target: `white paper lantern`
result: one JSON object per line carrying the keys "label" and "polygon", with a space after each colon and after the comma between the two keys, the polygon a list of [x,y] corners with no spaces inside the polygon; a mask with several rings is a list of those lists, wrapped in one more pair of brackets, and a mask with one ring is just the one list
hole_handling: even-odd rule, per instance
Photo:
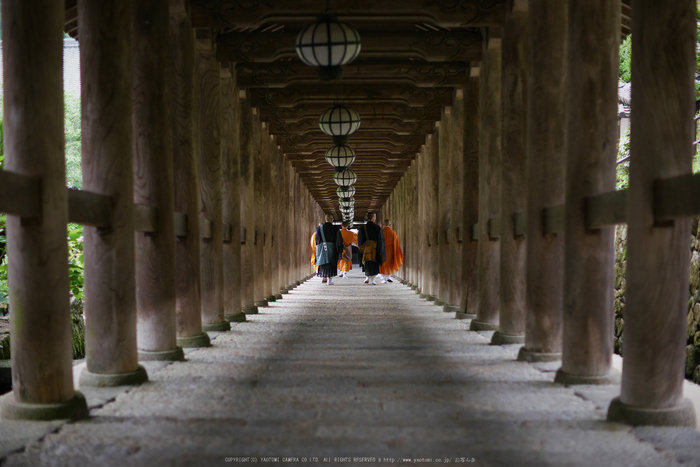
{"label": "white paper lantern", "polygon": [[340,186],[351,186],[356,182],[357,178],[356,174],[353,170],[349,169],[345,169],[339,172],[337,171],[334,173],[333,178],[335,183]]}
{"label": "white paper lantern", "polygon": [[361,119],[357,112],[348,108],[343,104],[336,104],[319,116],[319,127],[324,133],[332,137],[335,145],[342,145],[347,144],[348,136],[356,131],[360,127]]}
{"label": "white paper lantern", "polygon": [[301,60],[307,65],[318,67],[318,75],[321,80],[341,79],[342,75],[342,66],[351,62],[357,57],[361,49],[361,43],[359,33],[352,27],[344,23],[340,23],[336,17],[329,15],[321,15],[315,24],[310,25],[300,32],[296,40],[296,51]]}
{"label": "white paper lantern", "polygon": [[325,158],[327,162],[338,170],[344,169],[350,166],[355,161],[356,155],[353,149],[347,146],[333,146],[326,151]]}

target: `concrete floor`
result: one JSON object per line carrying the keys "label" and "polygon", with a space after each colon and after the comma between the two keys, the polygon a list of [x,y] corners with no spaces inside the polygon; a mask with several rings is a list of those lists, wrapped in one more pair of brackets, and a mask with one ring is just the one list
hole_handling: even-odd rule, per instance
{"label": "concrete floor", "polygon": [[468,332],[469,322],[457,320],[398,283],[366,286],[357,270],[348,279],[337,279],[334,286],[323,285],[315,277],[244,323],[236,324],[231,332],[215,334],[212,348],[187,351],[187,362],[146,364],[151,381],[137,388],[81,389],[91,405],[91,419],[73,423],[0,422],[0,466],[66,465],[149,466],[159,465],[180,466],[233,464],[302,465],[416,465],[551,466],[653,466],[700,465],[700,433],[692,429],[632,428],[605,422],[607,403],[620,392],[617,386],[568,388],[552,383],[557,364],[532,365],[515,361],[519,346],[490,346],[490,333]]}

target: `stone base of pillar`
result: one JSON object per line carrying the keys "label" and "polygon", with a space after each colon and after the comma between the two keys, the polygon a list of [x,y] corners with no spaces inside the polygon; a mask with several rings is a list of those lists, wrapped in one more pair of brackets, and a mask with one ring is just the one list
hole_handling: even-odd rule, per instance
{"label": "stone base of pillar", "polygon": [[455,314],[455,318],[461,320],[465,319],[469,319],[473,320],[476,319],[477,315],[475,314],[468,313],[464,313],[458,310]]}
{"label": "stone base of pillar", "polygon": [[234,314],[225,316],[225,319],[230,322],[244,322],[246,321],[246,317],[245,313],[241,311],[241,312]]}
{"label": "stone base of pillar", "polygon": [[280,295],[288,294],[289,292],[290,291],[286,288],[281,288],[279,292]]}
{"label": "stone base of pillar", "polygon": [[279,293],[274,296],[276,300],[280,300],[284,298],[283,297],[282,293]]}
{"label": "stone base of pillar", "polygon": [[182,348],[178,346],[174,349],[165,351],[152,351],[138,350],[138,361],[184,361],[185,359],[184,354]]}
{"label": "stone base of pillar", "polygon": [[144,367],[139,365],[135,371],[131,372],[116,374],[103,374],[90,372],[87,367],[82,370],[79,379],[79,387],[110,387],[136,385],[140,385],[148,380],[148,376]]}
{"label": "stone base of pillar", "polygon": [[258,313],[258,309],[256,306],[252,306],[250,307],[246,307],[242,310],[245,315],[259,314]]}
{"label": "stone base of pillar", "polygon": [[428,301],[435,302],[437,299],[437,297],[433,295],[428,295],[426,299]]}
{"label": "stone base of pillar", "polygon": [[458,306],[448,305],[450,304],[445,304],[443,307],[443,312],[450,313],[455,313],[460,311],[460,309]]}
{"label": "stone base of pillar", "polygon": [[653,426],[676,427],[696,427],[697,422],[696,415],[693,403],[688,398],[683,398],[679,404],[673,407],[658,409],[635,407],[627,405],[621,402],[619,397],[613,399],[608,409],[607,420],[611,422],[627,424],[633,426]]}
{"label": "stone base of pillar", "polygon": [[560,369],[559,369],[556,374],[554,382],[567,386],[576,385],[601,385],[618,384],[620,383],[620,379],[619,375],[615,375],[608,373],[607,375],[597,376],[589,376],[573,375],[566,373]]}
{"label": "stone base of pillar", "polygon": [[186,348],[194,348],[207,347],[211,346],[209,335],[203,332],[202,334],[194,336],[186,337],[177,337],[177,343],[179,347]]}
{"label": "stone base of pillar", "polygon": [[410,288],[410,283],[409,285],[408,281],[402,280],[398,281],[403,285],[408,285]]}
{"label": "stone base of pillar", "polygon": [[429,297],[429,295],[427,294],[421,293],[417,291],[418,295],[419,293],[419,298],[422,299],[428,299]]}
{"label": "stone base of pillar", "polygon": [[89,412],[85,398],[79,391],[75,391],[74,397],[70,400],[66,402],[54,404],[32,404],[17,402],[12,391],[0,398],[0,418],[7,420],[15,420],[38,421],[60,420],[64,419],[77,420],[89,417]]}
{"label": "stone base of pillar", "polygon": [[519,344],[523,344],[525,340],[525,335],[510,335],[499,332],[501,331],[496,331],[492,337],[491,345],[502,345]]}
{"label": "stone base of pillar", "polygon": [[434,305],[438,306],[443,307],[447,304],[445,301],[436,299],[435,301],[434,299]]}
{"label": "stone base of pillar", "polygon": [[296,281],[295,285],[296,283],[296,287],[297,286],[301,285],[302,282],[300,281]]}
{"label": "stone base of pillar", "polygon": [[519,361],[532,362],[530,363],[539,362],[544,362],[561,361],[562,353],[548,353],[528,350],[526,347],[522,347],[519,352],[517,359]]}
{"label": "stone base of pillar", "polygon": [[255,301],[253,305],[259,308],[262,307],[267,307],[268,305],[268,301],[266,300],[259,300],[261,301]]}
{"label": "stone base of pillar", "polygon": [[415,291],[416,290],[418,289],[418,286],[416,285],[410,285],[410,288]]}
{"label": "stone base of pillar", "polygon": [[499,323],[492,323],[477,321],[475,318],[470,325],[470,331],[490,331],[492,330],[497,331],[499,328]]}
{"label": "stone base of pillar", "polygon": [[274,302],[276,301],[276,297],[275,295],[271,295],[267,297],[265,299],[268,303],[270,302]]}
{"label": "stone base of pillar", "polygon": [[420,295],[422,292],[420,288],[419,287],[415,287],[417,288],[413,289],[416,294]]}
{"label": "stone base of pillar", "polygon": [[203,323],[202,326],[203,331],[208,332],[224,332],[230,330],[230,324],[227,320],[219,323]]}

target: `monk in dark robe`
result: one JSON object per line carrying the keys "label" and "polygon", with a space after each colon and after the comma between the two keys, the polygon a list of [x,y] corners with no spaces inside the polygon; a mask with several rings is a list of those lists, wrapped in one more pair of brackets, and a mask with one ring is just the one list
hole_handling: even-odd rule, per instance
{"label": "monk in dark robe", "polygon": [[[331,214],[325,214],[325,220],[326,222],[318,227],[315,236],[317,267],[317,275],[327,280],[327,285],[333,285],[332,277],[337,276],[337,271],[338,261],[342,253],[343,247],[343,239],[338,228],[332,224],[333,218]],[[318,253],[322,243],[324,242],[324,238],[330,249],[331,257],[328,262],[324,264],[320,264],[318,259],[319,257]]]}
{"label": "monk in dark robe", "polygon": [[[367,223],[358,229],[358,244],[363,254],[362,259],[366,278],[364,282],[376,286],[376,277],[379,273],[380,267],[386,259],[385,241],[383,232],[381,227],[375,223],[376,219],[376,213],[368,212],[367,217]],[[366,251],[366,242],[371,241],[376,242],[376,250],[373,257],[368,257]]]}

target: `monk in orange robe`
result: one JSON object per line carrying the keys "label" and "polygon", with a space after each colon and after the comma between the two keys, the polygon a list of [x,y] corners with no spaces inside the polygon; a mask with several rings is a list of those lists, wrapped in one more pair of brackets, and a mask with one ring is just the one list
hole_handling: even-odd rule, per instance
{"label": "monk in orange robe", "polygon": [[315,230],[311,237],[310,243],[311,249],[311,258],[310,263],[314,268],[316,272],[318,271],[318,267],[316,264],[316,244],[315,239],[316,233]]}
{"label": "monk in orange robe", "polygon": [[386,251],[386,259],[380,267],[380,283],[393,282],[390,276],[399,270],[403,262],[404,258],[400,245],[398,234],[391,229],[391,223],[389,219],[385,219],[383,229]]}
{"label": "monk in orange robe", "polygon": [[[349,247],[354,243],[356,246],[358,240],[357,235],[349,230],[348,229],[349,225],[350,225],[349,221],[342,221],[342,227],[341,234],[343,239],[344,247]],[[338,270],[342,273],[342,277],[345,278],[347,273],[352,269],[352,260],[349,261],[342,259],[342,256],[338,264]]]}

